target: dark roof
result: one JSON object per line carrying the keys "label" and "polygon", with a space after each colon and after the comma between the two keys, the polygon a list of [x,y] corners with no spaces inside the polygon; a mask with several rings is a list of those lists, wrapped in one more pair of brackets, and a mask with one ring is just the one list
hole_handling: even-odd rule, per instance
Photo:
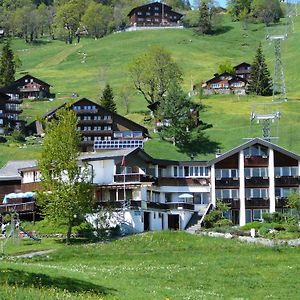
{"label": "dark roof", "polygon": [[251,64],[250,64],[246,62],[243,62],[233,67],[235,69],[239,68],[241,66],[246,66],[251,67]]}
{"label": "dark roof", "polygon": [[234,77],[235,75],[229,73],[229,72],[225,72],[220,74],[215,74],[214,77],[207,81],[205,82],[208,83],[209,83],[213,81],[218,81],[218,79],[222,76],[229,76]]}
{"label": "dark roof", "polygon": [[16,80],[12,83],[11,84],[0,89],[0,91],[5,92],[3,93],[18,92],[19,87],[24,85],[25,81],[25,79],[34,79],[34,81],[40,84],[49,86],[50,87],[51,85],[29,74],[28,74]]}
{"label": "dark roof", "polygon": [[0,98],[6,100],[8,100],[10,97],[4,93],[0,92]]}
{"label": "dark roof", "polygon": [[[151,6],[153,5],[157,5],[162,6],[162,4],[163,3],[155,1],[157,2],[154,2],[143,5],[133,8],[128,14],[127,16],[130,17],[136,10],[141,9],[145,7]],[[172,11],[172,12],[181,16],[183,16],[182,14],[177,12],[173,11],[171,6],[164,4],[164,8],[165,7]]]}
{"label": "dark roof", "polygon": [[[113,116],[117,117],[135,126],[137,126],[141,128],[143,132],[145,132],[146,135],[149,135],[148,129],[141,125],[136,123],[133,121],[129,119],[118,114],[108,110],[104,107],[86,98],[83,98],[71,104],[71,106],[75,106],[78,103],[82,101],[87,101],[91,103],[93,105],[95,105]],[[60,108],[64,107],[67,103],[64,103],[59,106],[51,110],[45,114],[43,116],[44,119],[48,117],[52,117]]]}
{"label": "dark roof", "polygon": [[276,145],[260,138],[255,138],[248,141],[234,148],[212,160],[208,162],[211,165],[221,161],[243,150],[256,144],[258,144],[277,151],[288,156],[293,158],[297,160],[300,160],[300,156],[283,148]]}

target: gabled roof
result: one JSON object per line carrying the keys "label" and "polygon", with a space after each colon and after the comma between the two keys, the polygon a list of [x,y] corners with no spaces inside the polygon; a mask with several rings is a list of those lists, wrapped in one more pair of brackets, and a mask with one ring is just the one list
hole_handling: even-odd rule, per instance
{"label": "gabled roof", "polygon": [[238,67],[244,66],[251,67],[251,64],[250,64],[246,62],[243,62],[233,67],[235,69],[240,68]]}
{"label": "gabled roof", "polygon": [[116,164],[121,162],[123,157],[128,157],[132,155],[139,155],[147,162],[154,162],[155,160],[141,148],[137,147],[137,148],[118,149],[106,150],[102,150],[97,152],[87,153],[81,154],[78,159],[84,162],[94,161],[101,160],[112,159],[116,160]]}
{"label": "gabled roof", "polygon": [[32,79],[36,82],[42,85],[46,85],[50,87],[51,85],[29,74],[28,74],[16,80],[12,83],[11,84],[0,89],[0,91],[4,92],[5,93],[15,92],[19,92],[18,89],[19,87],[24,85],[25,81],[25,79]]}
{"label": "gabled roof", "polygon": [[[78,103],[82,101],[86,101],[88,102],[92,105],[94,105],[103,110],[114,117],[118,117],[117,118],[125,121],[126,122],[135,126],[137,126],[148,136],[149,134],[148,129],[141,125],[127,118],[108,110],[104,107],[86,98],[83,98],[71,104],[71,108],[72,107],[78,104]],[[53,117],[58,110],[67,105],[66,101],[65,103],[62,104],[52,109],[43,115],[42,118],[44,119]]]}
{"label": "gabled roof", "polygon": [[37,165],[37,161],[35,160],[19,160],[15,161],[8,161],[5,166],[0,169],[0,181],[5,180],[21,180],[21,176],[19,173],[19,169],[36,167]]}
{"label": "gabled roof", "polygon": [[240,152],[240,151],[257,144],[270,148],[283,154],[293,158],[297,160],[300,160],[300,156],[281,147],[272,143],[267,141],[260,138],[255,138],[251,140],[246,142],[245,143],[238,146],[225,153],[210,161],[209,162],[210,165],[217,163],[231,156]]}
{"label": "gabled roof", "polygon": [[215,74],[214,77],[207,81],[206,82],[207,84],[214,81],[218,81],[222,79],[219,78],[222,76],[229,76],[234,77],[234,75],[233,75],[228,72],[226,72],[219,74]]}
{"label": "gabled roof", "polygon": [[[157,5],[162,6],[162,4],[163,3],[155,1],[157,2],[154,2],[143,5],[133,8],[128,14],[127,16],[130,17],[136,10],[141,9],[148,6]],[[166,8],[174,13],[178,15],[183,16],[182,14],[177,12],[173,11],[171,6],[164,4],[163,4],[165,8]]]}

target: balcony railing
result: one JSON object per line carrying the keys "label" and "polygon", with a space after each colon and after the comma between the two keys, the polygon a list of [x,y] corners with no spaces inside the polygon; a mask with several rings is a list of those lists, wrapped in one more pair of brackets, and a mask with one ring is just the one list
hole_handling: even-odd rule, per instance
{"label": "balcony railing", "polygon": [[79,109],[81,110],[77,110],[73,111],[77,114],[75,115],[83,115],[87,114],[85,115],[93,114],[97,114],[98,112],[98,110],[96,109]]}
{"label": "balcony railing", "polygon": [[269,185],[269,178],[267,177],[245,177],[245,186],[248,187],[259,187],[263,186],[268,187]]}
{"label": "balcony railing", "polygon": [[118,174],[114,175],[114,182],[119,183],[123,183],[125,179],[125,182],[138,182],[136,183],[145,182],[153,182],[157,179],[150,175],[140,174],[132,173],[130,174],[125,174],[125,176],[122,174]]}
{"label": "balcony railing", "polygon": [[[153,202],[149,202],[138,200],[130,200],[129,203],[130,203],[129,208],[133,209],[137,209],[141,208],[168,210],[173,209],[181,210],[183,209],[194,210],[194,205],[192,204],[180,202],[173,202],[163,203]],[[105,208],[118,208],[122,209],[124,206],[124,200],[119,200],[121,201],[102,201],[98,202],[98,206]]]}
{"label": "balcony railing", "polygon": [[239,185],[239,178],[216,178],[216,187],[238,187]]}
{"label": "balcony railing", "polygon": [[269,198],[246,198],[245,202],[246,208],[257,208],[255,207],[269,208],[270,204]]}
{"label": "balcony railing", "polygon": [[287,207],[288,203],[288,201],[287,197],[276,196],[275,199],[275,206],[279,208],[283,208]]}
{"label": "balcony railing", "polygon": [[78,124],[81,125],[92,125],[107,124],[111,124],[113,123],[112,119],[105,119],[107,120],[102,119],[100,120],[78,120]]}
{"label": "balcony railing", "polygon": [[81,132],[83,135],[90,136],[101,136],[106,135],[104,136],[111,135],[113,134],[113,130],[81,130]]}
{"label": "balcony railing", "polygon": [[35,203],[34,201],[32,202],[23,203],[9,204],[1,204],[0,207],[0,213],[17,212],[31,212],[35,210]]}
{"label": "balcony railing", "polygon": [[222,201],[223,202],[227,204],[229,204],[231,209],[239,209],[240,207],[240,200],[238,199],[229,198],[226,198],[222,199]]}
{"label": "balcony railing", "polygon": [[287,186],[285,187],[292,186],[298,186],[300,184],[300,180],[299,176],[285,176],[277,177],[276,175],[275,180],[275,186]]}

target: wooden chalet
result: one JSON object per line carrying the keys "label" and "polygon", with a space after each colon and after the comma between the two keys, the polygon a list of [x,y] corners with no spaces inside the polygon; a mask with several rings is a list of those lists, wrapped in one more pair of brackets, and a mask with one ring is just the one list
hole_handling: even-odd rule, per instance
{"label": "wooden chalet", "polygon": [[235,66],[234,65],[235,75],[237,76],[246,79],[248,82],[251,76],[251,65],[248,63],[244,62]]}
{"label": "wooden chalet", "polygon": [[23,130],[25,126],[25,122],[24,120],[20,120],[19,116],[22,112],[22,110],[20,106],[22,102],[23,101],[17,98],[11,97],[1,92],[0,93],[0,134],[5,134],[4,129],[7,128],[11,130],[16,129],[14,128],[18,129]]}
{"label": "wooden chalet", "polygon": [[39,99],[50,98],[54,96],[50,92],[50,84],[47,83],[29,74],[27,74],[14,82],[8,86],[1,88],[0,91],[8,95],[12,98],[17,99]]}
{"label": "wooden chalet", "polygon": [[[93,149],[122,148],[143,147],[143,141],[149,137],[148,129],[118,114],[112,112],[100,105],[85,98],[84,97],[71,105],[71,109],[73,109],[78,118],[78,127],[82,135],[81,147],[81,151],[92,151]],[[28,134],[40,134],[43,129],[41,125],[38,121],[36,121],[28,126]],[[58,110],[66,105],[65,103],[45,114],[42,119],[48,119],[55,118],[55,115]]]}
{"label": "wooden chalet", "polygon": [[181,13],[176,12],[172,10],[172,7],[160,2],[154,2],[148,4],[133,8],[128,15],[131,25],[139,27],[146,26],[169,26],[176,25],[180,24],[183,16]]}
{"label": "wooden chalet", "polygon": [[[214,77],[202,85],[203,90],[205,95],[218,94],[228,94],[232,93],[240,95],[245,95],[246,93],[248,82],[247,80],[241,77],[233,75],[227,72],[225,72],[221,74],[214,74]],[[196,86],[194,86],[194,89],[196,89]]]}

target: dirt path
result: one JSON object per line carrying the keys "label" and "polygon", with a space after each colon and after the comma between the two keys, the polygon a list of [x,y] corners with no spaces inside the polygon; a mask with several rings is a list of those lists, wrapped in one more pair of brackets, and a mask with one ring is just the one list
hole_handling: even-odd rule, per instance
{"label": "dirt path", "polygon": [[14,256],[14,258],[31,258],[35,256],[38,256],[48,254],[53,252],[53,250],[42,250],[40,251],[36,251],[27,253]]}

